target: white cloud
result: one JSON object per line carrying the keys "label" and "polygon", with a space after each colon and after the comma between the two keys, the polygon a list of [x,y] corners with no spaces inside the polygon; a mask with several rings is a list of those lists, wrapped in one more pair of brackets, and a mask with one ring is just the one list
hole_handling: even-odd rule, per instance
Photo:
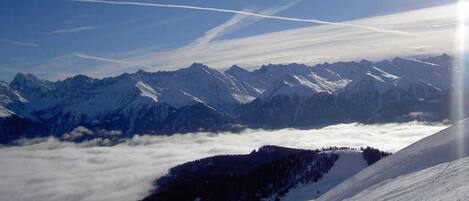
{"label": "white cloud", "polygon": [[72,140],[76,138],[77,138],[81,137],[85,135],[92,135],[93,133],[94,132],[90,130],[85,127],[81,126],[80,126],[69,132],[64,134],[62,137],[63,139]]}
{"label": "white cloud", "polygon": [[[118,136],[122,134],[122,132],[117,130],[112,130],[100,129],[96,131],[89,130],[88,128],[82,126],[78,126],[80,127],[77,127],[71,131],[64,134],[61,138],[61,139],[70,140],[74,140],[79,139],[79,138],[88,136],[89,137],[94,135],[99,136],[111,137]],[[110,144],[108,143],[103,143],[106,144]]]}
{"label": "white cloud", "polygon": [[42,142],[28,143],[21,147],[0,148],[0,196],[3,201],[23,200],[52,201],[71,200],[75,201],[134,200],[141,199],[152,187],[152,180],[164,174],[169,168],[178,164],[203,157],[221,154],[233,154],[248,153],[254,149],[267,144],[310,149],[331,146],[343,146],[356,147],[369,145],[388,151],[396,151],[422,138],[447,127],[442,125],[425,125],[414,123],[406,124],[363,125],[355,124],[340,124],[319,129],[303,130],[286,129],[275,131],[249,130],[240,134],[225,133],[221,134],[213,134],[203,133],[167,136],[142,136],[136,137],[124,143],[109,147],[97,147],[92,144],[106,144],[94,142],[78,144],[62,142],[52,138]]}
{"label": "white cloud", "polygon": [[66,33],[71,33],[83,31],[96,29],[98,27],[94,26],[83,26],[79,27],[69,28],[54,30],[49,33],[55,34]]}
{"label": "white cloud", "polygon": [[[209,30],[201,37],[197,39],[189,45],[186,45],[186,48],[189,49],[184,55],[177,55],[180,56],[184,56],[188,58],[192,58],[194,52],[201,51],[205,51],[208,44],[217,38],[233,32],[242,28],[253,24],[263,18],[253,18],[252,16],[241,14],[236,14],[225,22]],[[302,0],[296,0],[294,1],[290,1],[284,4],[265,9],[258,13],[266,15],[271,15],[280,12],[293,6]]]}
{"label": "white cloud", "polygon": [[11,44],[16,45],[30,47],[39,47],[39,45],[35,43],[20,42],[20,41],[11,40],[3,38],[0,38],[1,43],[2,42]]}
{"label": "white cloud", "polygon": [[[295,29],[235,39],[212,41],[197,51],[193,51],[193,43],[177,49],[163,52],[143,51],[138,55],[124,59],[130,61],[137,61],[141,64],[153,66],[152,71],[171,70],[187,66],[196,61],[201,62],[215,68],[223,69],[235,64],[247,67],[255,67],[269,63],[303,63],[312,65],[323,62],[329,62],[366,59],[374,60],[402,56],[422,55],[448,53],[452,54],[454,50],[454,44],[457,25],[456,4],[447,5],[416,10],[389,15],[356,20],[349,23],[376,26],[415,33],[417,35],[396,35],[353,28],[327,25]],[[101,64],[90,69],[85,73],[100,77],[119,74],[130,70],[132,65],[120,64]]]}
{"label": "white cloud", "polygon": [[[257,66],[268,63],[285,63],[296,62],[310,64],[318,63],[327,61],[352,60],[365,58],[372,59],[388,58],[394,56],[404,56],[447,52],[451,53],[453,49],[455,26],[450,25],[455,21],[455,13],[450,11],[456,8],[452,6],[443,6],[445,7],[431,8],[386,16],[357,20],[354,24],[369,24],[415,32],[417,36],[406,36],[392,35],[342,27],[328,26],[320,26],[290,30],[231,40],[216,41],[206,47],[204,51],[199,51],[191,58],[177,57],[187,51],[187,46],[170,52],[151,53],[147,56],[143,55],[139,58],[144,62],[154,63],[154,66],[162,66],[168,68],[186,66],[194,60],[216,67],[226,67],[236,63],[248,66]],[[450,24],[445,27],[433,28],[429,26],[435,24]]]}

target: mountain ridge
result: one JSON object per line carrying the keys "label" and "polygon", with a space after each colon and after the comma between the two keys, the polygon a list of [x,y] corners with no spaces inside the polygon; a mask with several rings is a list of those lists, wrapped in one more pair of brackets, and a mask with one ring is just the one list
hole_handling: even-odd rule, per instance
{"label": "mountain ridge", "polygon": [[[451,87],[451,76],[456,70],[452,65],[452,58],[445,54],[418,60],[412,59],[397,58],[375,62],[368,61],[327,63],[310,66],[295,63],[289,64],[269,64],[250,71],[235,65],[222,73],[203,64],[195,63],[187,68],[171,71],[147,72],[142,70],[113,77],[99,79],[82,75],[78,75],[58,81],[51,81],[40,79],[31,74],[18,73],[10,83],[4,82],[0,86],[0,106],[6,111],[11,111],[15,117],[39,123],[48,128],[49,132],[41,135],[54,135],[59,137],[79,126],[84,126],[92,129],[120,130],[126,137],[136,134],[166,134],[202,131],[218,131],[237,130],[248,127],[253,128],[265,128],[306,127],[347,122],[389,122],[419,120],[442,121],[449,118],[446,112],[426,107],[417,111],[420,104],[417,100],[434,99],[443,107],[448,104],[446,97]],[[380,111],[394,104],[403,104],[407,101],[417,101],[414,107],[403,107],[398,116],[376,116]],[[10,142],[12,138],[4,139],[5,133],[0,132],[0,142]],[[406,115],[415,112],[424,113],[418,118]],[[29,136],[21,133],[13,133],[16,138]]]}

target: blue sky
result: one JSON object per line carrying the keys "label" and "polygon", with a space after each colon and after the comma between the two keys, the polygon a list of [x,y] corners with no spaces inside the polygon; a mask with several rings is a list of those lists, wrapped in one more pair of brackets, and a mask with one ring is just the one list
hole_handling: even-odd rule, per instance
{"label": "blue sky", "polygon": [[[215,41],[231,40],[320,25],[314,23],[269,19],[252,16],[237,16],[244,19],[233,19],[233,24],[225,24],[237,14],[231,13],[201,10],[128,5],[117,5],[108,3],[55,0],[32,1],[28,0],[2,0],[0,6],[0,80],[10,80],[18,72],[29,72],[48,79],[59,79],[81,73],[93,76],[107,76],[127,72],[132,72],[139,68],[147,68],[153,71],[159,70],[159,63],[147,63],[140,65],[138,58],[146,59],[140,55],[171,51],[191,44],[207,35],[210,30],[222,25],[213,38],[207,39],[209,44]],[[397,0],[305,0],[301,1],[279,0],[243,0],[231,1],[197,0],[193,1],[185,0],[127,0],[131,2],[184,5],[264,13],[271,15],[295,18],[323,20],[329,22],[341,22],[392,14],[418,9],[445,5],[454,1],[448,0],[425,0],[419,1]],[[111,64],[128,66],[114,69]],[[183,64],[174,64],[174,68],[179,68]],[[196,62],[198,57],[190,58]],[[105,62],[108,67],[102,67]],[[107,74],[107,68],[111,68]],[[216,66],[221,68],[226,66]]]}

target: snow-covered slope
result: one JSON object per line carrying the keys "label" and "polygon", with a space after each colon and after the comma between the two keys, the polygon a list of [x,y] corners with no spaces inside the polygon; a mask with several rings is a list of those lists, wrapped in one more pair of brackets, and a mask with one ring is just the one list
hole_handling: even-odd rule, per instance
{"label": "snow-covered slope", "polygon": [[450,200],[454,201],[459,200],[469,200],[469,192],[468,194],[469,184],[468,180],[469,176],[469,157],[465,157],[458,160],[440,164],[432,167],[395,178],[381,182],[369,188],[346,200],[349,201],[403,201],[401,200],[410,201],[435,201]]}
{"label": "snow-covered slope", "polygon": [[309,200],[317,198],[338,184],[352,176],[364,168],[368,167],[367,163],[363,157],[363,153],[359,151],[349,150],[340,150],[338,151],[333,151],[334,153],[339,155],[339,159],[335,162],[334,166],[330,169],[328,173],[324,174],[322,178],[317,182],[304,185],[296,187],[288,192],[281,200],[288,201],[302,201]]}
{"label": "snow-covered slope", "polygon": [[[453,161],[465,157],[469,155],[469,120],[463,120],[455,125],[429,137],[423,139],[409,146],[387,158],[378,162],[372,166],[363,170],[326,193],[317,200],[323,201],[331,201],[344,200],[360,193],[369,188],[386,181],[390,180],[432,167],[439,164]],[[400,193],[412,193],[406,191]],[[361,195],[366,197],[366,193]],[[374,199],[365,199],[369,201]]]}
{"label": "snow-covered slope", "polygon": [[140,81],[138,81],[136,85],[140,90],[142,96],[148,97],[155,101],[155,102],[159,102],[159,98],[160,94],[154,89],[150,86],[149,86],[144,83]]}
{"label": "snow-covered slope", "polygon": [[293,64],[281,65],[277,65],[271,64],[262,66],[258,69],[251,72],[245,70],[241,70],[239,66],[233,66],[224,73],[249,86],[253,87],[258,91],[262,92],[261,98],[270,98],[276,96],[291,96],[308,97],[319,92],[333,93],[344,86],[350,81],[329,70],[315,66],[316,67],[311,67],[301,64],[291,63]]}
{"label": "snow-covered slope", "polygon": [[395,72],[393,74],[401,75],[399,76],[405,75],[413,78],[416,80],[422,80],[426,82],[431,83],[436,87],[442,89],[448,89],[451,85],[451,75],[452,71],[450,66],[444,66],[419,60],[413,59],[396,58],[392,61],[392,65],[396,67],[394,68]]}
{"label": "snow-covered slope", "polygon": [[381,71],[373,72],[367,71],[369,72],[364,73],[361,77],[357,78],[349,83],[343,88],[342,93],[346,93],[351,94],[366,92],[383,92],[390,89],[390,83],[394,82],[398,77],[394,75]]}
{"label": "snow-covered slope", "polygon": [[13,90],[7,82],[0,81],[0,106],[4,106],[5,107],[9,105],[15,105],[28,102],[27,101],[27,100],[22,97],[17,91]]}
{"label": "snow-covered slope", "polygon": [[248,85],[244,85],[238,81],[214,69],[212,69],[202,64],[194,63],[190,67],[171,72],[163,72],[151,73],[141,72],[130,76],[135,79],[143,82],[159,92],[159,100],[172,106],[178,108],[184,106],[202,102],[210,105],[218,109],[228,110],[234,106],[252,101],[259,94],[256,90]]}
{"label": "snow-covered slope", "polygon": [[367,91],[376,90],[383,93],[389,90],[400,88],[407,93],[412,93],[416,85],[443,91],[451,87],[450,82],[452,71],[451,57],[445,54],[420,60],[414,59],[396,58],[391,61],[385,60],[377,62],[373,62],[365,60],[358,62],[339,62],[331,64],[327,63],[316,65],[312,67],[295,63],[283,65],[277,65],[273,64],[265,65],[251,72],[243,69],[238,66],[233,66],[224,73],[244,85],[249,86],[262,93],[261,98],[270,98],[274,96],[309,96],[318,92],[335,93],[358,91]]}
{"label": "snow-covered slope", "polygon": [[11,111],[0,106],[0,118],[3,118],[8,117],[14,114],[15,114],[15,113]]}
{"label": "snow-covered slope", "polygon": [[283,78],[276,82],[267,90],[263,93],[262,97],[269,98],[277,96],[286,96],[290,97],[292,96],[309,97],[314,95],[320,92],[325,92],[326,90],[321,86],[308,80],[304,76],[300,75],[294,75],[288,74]]}

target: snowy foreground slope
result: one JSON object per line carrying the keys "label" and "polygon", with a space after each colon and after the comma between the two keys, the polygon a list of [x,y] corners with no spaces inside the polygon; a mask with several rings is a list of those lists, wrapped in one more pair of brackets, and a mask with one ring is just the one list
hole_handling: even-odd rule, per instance
{"label": "snowy foreground slope", "polygon": [[341,150],[333,152],[339,155],[339,157],[332,168],[316,183],[311,183],[291,189],[281,200],[286,201],[298,201],[307,200],[318,197],[340,183],[368,166],[366,162],[363,157],[363,153],[358,151],[352,150]]}
{"label": "snowy foreground slope", "polygon": [[[469,136],[467,133],[469,126],[469,120],[465,119],[451,127],[417,142],[363,170],[323,195],[317,200],[325,201],[347,200],[349,197],[352,200],[427,200],[427,196],[431,194],[435,195],[430,200],[454,200],[445,196],[455,196],[462,199],[466,195],[462,194],[458,189],[467,186],[467,182],[460,179],[459,176],[464,178],[464,174],[454,175],[469,168],[467,165],[468,158],[464,158],[469,155]],[[418,178],[422,183],[416,186],[412,185],[412,182],[417,182]],[[441,191],[444,187],[448,192],[437,193],[437,190]],[[414,186],[411,188],[405,188],[405,186]],[[454,161],[463,158],[461,161]],[[427,195],[418,195],[419,193]]]}
{"label": "snowy foreground slope", "polygon": [[388,200],[423,200],[427,201],[436,200],[469,200],[469,192],[468,194],[469,184],[468,180],[469,176],[469,156],[461,159],[442,164],[423,170],[382,182],[346,200],[352,201],[371,200],[375,201]]}

